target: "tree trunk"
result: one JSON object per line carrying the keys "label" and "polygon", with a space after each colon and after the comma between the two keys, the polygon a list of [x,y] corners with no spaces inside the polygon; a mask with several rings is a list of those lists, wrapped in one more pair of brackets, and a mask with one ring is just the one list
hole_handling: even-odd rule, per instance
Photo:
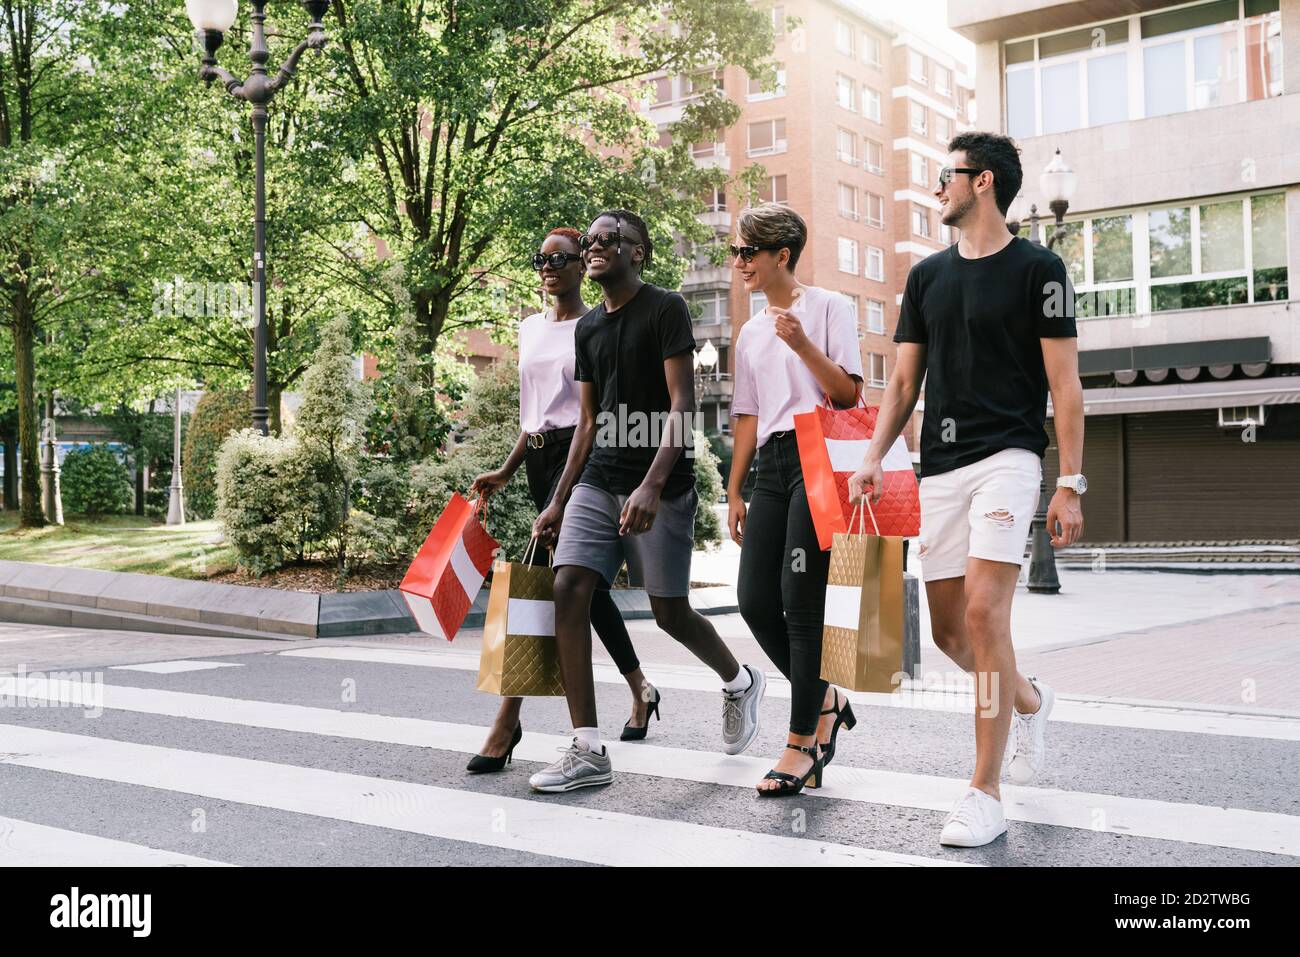
{"label": "tree trunk", "polygon": [[12,327],[19,420],[19,448],[21,463],[20,526],[29,528],[42,527],[46,524],[42,508],[41,481],[39,458],[39,421],[40,413],[35,394],[34,369],[34,352],[35,324],[31,309],[24,292],[20,290],[14,297]]}
{"label": "tree trunk", "polygon": [[17,443],[17,433],[12,431],[8,431],[3,435],[4,451],[4,474],[3,499],[4,511],[16,511],[18,507],[18,485],[17,474],[18,466]]}
{"label": "tree trunk", "polygon": [[144,452],[137,452],[135,459],[135,503],[134,514],[142,517],[145,513],[145,495],[147,486],[146,477],[146,467],[141,461]]}
{"label": "tree trunk", "polygon": [[283,387],[273,382],[268,382],[269,430],[271,434],[279,436],[282,432],[282,424],[281,407]]}

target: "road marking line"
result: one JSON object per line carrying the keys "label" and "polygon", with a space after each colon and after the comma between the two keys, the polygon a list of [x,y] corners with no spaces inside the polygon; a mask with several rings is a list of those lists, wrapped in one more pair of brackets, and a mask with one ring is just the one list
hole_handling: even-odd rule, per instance
{"label": "road marking line", "polygon": [[0,817],[0,867],[101,867],[105,866],[176,867],[202,866],[227,867],[234,865],[95,835],[57,828],[7,817]]}
{"label": "road marking line", "polygon": [[244,667],[243,663],[203,661],[188,659],[126,665],[112,666],[108,670],[133,671],[158,674],[170,674],[201,671],[233,667]]}
{"label": "road marking line", "polygon": [[803,839],[583,808],[549,800],[523,800],[366,776],[13,726],[5,730],[6,746],[18,753],[0,754],[0,764],[10,764],[229,801],[435,837],[605,865],[656,866],[788,866],[823,865],[858,866],[959,866],[957,862]]}
{"label": "road marking line", "polygon": [[[1204,845],[1300,856],[1300,817],[1275,813],[1091,793],[1004,785],[1003,792],[1006,817],[1023,822]],[[474,754],[485,738],[486,727],[155,689],[102,685],[102,708],[286,731]],[[749,789],[770,768],[770,759],[631,743],[607,742],[617,771]],[[937,811],[949,811],[969,784],[963,779],[834,765],[817,797]],[[74,683],[28,678],[17,697],[54,702],[77,701],[91,690],[78,688]],[[567,736],[526,732],[515,753],[522,760],[550,763],[557,749],[570,743]],[[13,682],[0,676],[0,695],[15,693]]]}
{"label": "road marking line", "polygon": [[[1300,718],[1207,710],[1172,705],[1126,704],[1111,701],[1079,700],[1059,694],[1050,720],[1098,726],[1269,739],[1300,742]],[[279,651],[278,656],[477,671],[478,655],[456,652],[336,646]],[[974,711],[974,698],[964,693],[923,690],[895,694],[853,693],[853,700],[865,705],[908,708],[969,714]],[[720,687],[716,674],[703,667],[647,665],[654,684],[663,689],[718,692]],[[766,696],[785,699],[790,698],[790,684],[778,674],[769,674]],[[625,680],[612,665],[596,664],[593,670],[597,682],[625,685]]]}

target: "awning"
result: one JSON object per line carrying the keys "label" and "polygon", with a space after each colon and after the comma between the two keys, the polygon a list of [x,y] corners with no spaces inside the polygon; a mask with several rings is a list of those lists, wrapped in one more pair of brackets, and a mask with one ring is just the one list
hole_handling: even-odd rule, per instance
{"label": "awning", "polygon": [[[1300,404],[1300,376],[1276,376],[1267,378],[1228,381],[1180,382],[1128,387],[1115,387],[1083,390],[1085,414],[1091,415],[1209,409],[1261,405]],[[1053,414],[1049,396],[1048,415]]]}

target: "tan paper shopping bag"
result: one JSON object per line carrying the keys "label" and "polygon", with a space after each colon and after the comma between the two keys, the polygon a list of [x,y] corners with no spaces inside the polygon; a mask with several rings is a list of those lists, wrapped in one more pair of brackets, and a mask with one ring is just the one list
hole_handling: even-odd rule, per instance
{"label": "tan paper shopping bag", "polygon": [[[903,671],[904,613],[903,538],[851,531],[834,535],[828,577],[820,674],[823,680],[853,691],[890,693],[896,690],[896,682]],[[857,530],[862,527],[859,505],[858,516]]]}
{"label": "tan paper shopping bag", "polygon": [[493,565],[493,576],[486,615],[477,686],[479,690],[506,696],[562,696],[564,692],[555,647],[553,589],[554,572],[551,567],[527,564],[527,552],[524,563],[499,560]]}

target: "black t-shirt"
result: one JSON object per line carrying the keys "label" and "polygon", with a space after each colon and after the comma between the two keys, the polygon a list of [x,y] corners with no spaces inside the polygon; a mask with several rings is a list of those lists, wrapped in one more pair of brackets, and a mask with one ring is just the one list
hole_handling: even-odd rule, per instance
{"label": "black t-shirt", "polygon": [[[578,320],[575,332],[575,380],[593,383],[598,393],[599,410],[595,443],[580,481],[616,494],[631,494],[644,479],[658,451],[672,405],[663,366],[666,359],[694,349],[695,344],[687,304],[681,295],[647,283],[624,306],[610,314],[602,302]],[[662,492],[664,497],[673,498],[694,487],[693,460],[683,452],[675,464]]]}
{"label": "black t-shirt", "polygon": [[1074,294],[1061,259],[1045,247],[1015,236],[1007,246],[992,255],[972,260],[961,257],[956,243],[913,266],[907,279],[894,341],[926,344],[927,354],[921,446],[921,477],[940,474],[973,463],[1006,448],[1023,448],[1043,456],[1048,444],[1045,423],[1048,383],[1039,338],[1075,337]]}

